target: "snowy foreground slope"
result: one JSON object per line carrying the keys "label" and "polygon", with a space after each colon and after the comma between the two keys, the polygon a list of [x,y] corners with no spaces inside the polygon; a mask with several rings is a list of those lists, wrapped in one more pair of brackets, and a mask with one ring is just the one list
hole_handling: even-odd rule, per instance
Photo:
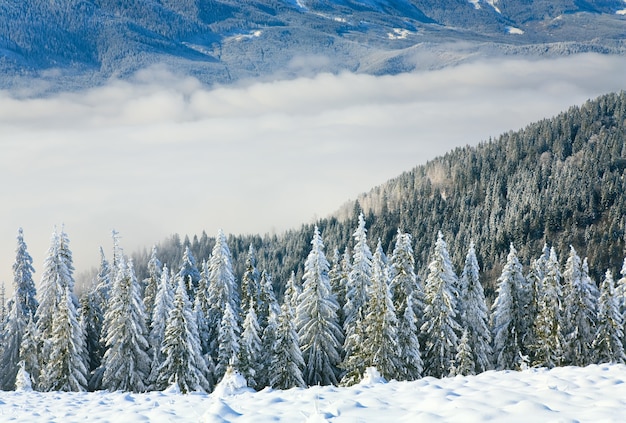
{"label": "snowy foreground slope", "polygon": [[16,421],[21,422],[180,422],[316,422],[320,421],[341,422],[425,422],[429,421],[474,422],[492,421],[503,422],[540,422],[549,421],[570,422],[624,421],[626,410],[626,365],[593,365],[585,368],[566,367],[549,370],[533,369],[520,372],[487,372],[477,376],[441,379],[427,378],[413,382],[397,382],[383,383],[371,380],[350,388],[320,387],[282,391],[266,390],[258,392],[221,386],[212,395],[202,394],[181,395],[174,392],[155,392],[143,394],[117,393],[68,393],[0,392],[0,422]]}

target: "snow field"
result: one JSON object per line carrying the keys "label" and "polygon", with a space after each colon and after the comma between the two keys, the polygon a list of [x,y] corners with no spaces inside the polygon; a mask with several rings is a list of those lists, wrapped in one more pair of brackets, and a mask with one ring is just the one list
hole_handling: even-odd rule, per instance
{"label": "snow field", "polygon": [[474,376],[437,379],[428,377],[412,382],[379,383],[375,378],[349,388],[329,387],[296,388],[284,391],[268,389],[258,392],[232,385],[227,389],[220,389],[212,394],[194,394],[184,395],[174,392],[153,392],[142,394],[115,392],[76,393],[0,392],[0,422],[206,422],[395,422],[524,422],[623,422],[626,408],[626,365],[592,365],[584,368],[570,367],[550,369],[531,369],[520,372],[510,371],[490,371]]}

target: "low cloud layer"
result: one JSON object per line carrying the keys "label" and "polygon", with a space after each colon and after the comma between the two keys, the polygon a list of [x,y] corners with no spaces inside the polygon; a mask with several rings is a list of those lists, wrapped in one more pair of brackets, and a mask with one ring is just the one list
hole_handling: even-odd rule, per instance
{"label": "low cloud layer", "polygon": [[435,71],[380,77],[350,74],[333,75],[323,74],[309,78],[209,88],[192,78],[179,76],[159,67],[142,71],[129,81],[116,81],[88,91],[58,94],[36,99],[19,99],[0,91],[0,179],[0,278],[11,286],[16,232],[21,225],[39,276],[53,225],[64,223],[71,240],[78,271],[97,264],[100,244],[109,250],[111,228],[121,231],[123,245],[128,251],[157,242],[172,233],[215,233],[219,227],[230,233],[262,233],[286,229],[331,213],[350,198],[455,147],[478,142],[557,113],[597,95],[626,88],[623,80],[626,58],[587,54],[558,59],[540,60],[507,59],[483,61]]}

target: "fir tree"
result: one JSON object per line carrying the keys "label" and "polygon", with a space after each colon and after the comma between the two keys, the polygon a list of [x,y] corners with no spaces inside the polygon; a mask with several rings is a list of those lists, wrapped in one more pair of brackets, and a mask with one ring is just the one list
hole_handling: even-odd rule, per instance
{"label": "fir tree", "polygon": [[415,261],[411,235],[407,233],[403,233],[398,229],[395,246],[391,258],[390,272],[391,282],[391,290],[393,297],[393,304],[398,316],[404,315],[407,305],[409,297],[412,297],[412,303],[414,308],[413,312],[416,317],[421,318],[424,310],[424,293],[418,277],[415,271]]}
{"label": "fir tree", "polygon": [[148,338],[151,354],[151,367],[149,381],[152,384],[156,384],[158,379],[160,370],[164,359],[164,355],[162,348],[168,321],[172,310],[174,307],[174,300],[170,280],[170,276],[167,265],[164,265],[160,274],[159,282],[156,289]]}
{"label": "fir tree", "polygon": [[[157,390],[176,384],[182,393],[195,392],[195,391],[208,392],[212,389],[211,377],[204,358],[202,356],[195,318],[191,303],[187,294],[188,284],[188,278],[182,275],[177,276],[178,283],[172,306],[167,321],[161,345],[161,352],[164,359],[159,369],[156,385]],[[159,288],[159,293],[163,292]]]}
{"label": "fir tree", "polygon": [[219,342],[218,356],[216,364],[215,373],[216,380],[221,380],[229,366],[233,367],[234,369],[238,370],[238,364],[237,359],[239,355],[240,345],[239,346],[240,331],[236,315],[228,302],[219,327],[218,343]]}
{"label": "fir tree", "polygon": [[14,303],[21,307],[20,314],[27,321],[30,316],[34,317],[36,313],[39,304],[36,298],[36,290],[32,275],[35,271],[32,265],[33,260],[27,250],[27,246],[24,240],[22,228],[18,228],[16,257],[13,268],[15,299]]}
{"label": "fir tree", "polygon": [[253,245],[250,244],[245,264],[246,268],[241,281],[241,302],[242,306],[248,307],[251,300],[254,307],[255,315],[259,312],[261,299],[260,298],[261,289],[260,282],[261,276],[256,266],[256,251]]}
{"label": "fir tree", "polygon": [[574,248],[570,245],[570,253],[563,274],[564,286],[566,292],[563,309],[565,314],[564,318],[563,335],[565,343],[565,364],[583,366],[590,364],[593,359],[591,348],[595,334],[595,323],[597,315],[596,301],[588,274],[584,272],[580,258]]}
{"label": "fir tree", "polygon": [[276,338],[273,349],[273,355],[270,370],[270,384],[273,388],[280,389],[287,389],[295,387],[304,387],[305,383],[302,376],[302,370],[305,365],[299,343],[292,306],[292,301],[291,297],[293,290],[286,292],[281,309],[281,311],[278,317],[278,324],[276,330]]}
{"label": "fir tree", "polygon": [[560,314],[561,306],[561,292],[560,281],[561,277],[558,260],[554,248],[550,250],[549,260],[546,264],[545,273],[542,283],[541,295],[538,298],[537,303],[538,307],[534,325],[534,330],[535,342],[531,347],[533,362],[534,366],[544,366],[550,368],[560,365],[563,360],[563,340],[561,326],[562,318]]}
{"label": "fir tree", "polygon": [[150,258],[147,265],[148,277],[143,280],[144,286],[144,296],[143,298],[145,311],[147,318],[147,325],[150,326],[153,309],[161,277],[163,265],[157,256],[157,247],[153,245],[151,252]]}
{"label": "fir tree", "polygon": [[492,356],[491,341],[491,337],[488,320],[489,320],[489,315],[482,285],[479,279],[479,266],[476,256],[474,243],[471,241],[460,280],[461,291],[460,297],[463,304],[461,321],[467,332],[468,336],[468,347],[473,353],[473,361],[477,367],[469,374],[480,373],[490,369]]}
{"label": "fir tree", "polygon": [[421,349],[418,334],[417,320],[414,313],[413,300],[412,293],[407,299],[407,301],[404,313],[399,319],[398,328],[398,345],[399,353],[398,372],[398,380],[415,380],[422,377],[423,369],[423,362],[421,356]]}
{"label": "fir tree", "polygon": [[134,272],[132,262],[127,262],[125,256],[120,256],[117,260],[118,264],[113,288],[111,294],[110,306],[105,316],[106,335],[106,351],[103,358],[103,370],[102,387],[111,391],[121,390],[125,391],[142,392],[149,388],[146,384],[149,375],[151,362],[148,352],[149,344],[146,339],[147,331],[145,324],[145,312],[143,302],[140,296],[140,287]]}
{"label": "fir tree", "polygon": [[[221,229],[219,229],[215,245],[209,260],[208,277],[208,300],[210,307],[206,316],[206,323],[209,330],[209,335],[208,337],[211,341],[209,353],[213,360],[217,360],[220,347],[219,343],[220,329],[224,314],[228,306],[232,312],[239,316],[239,299],[233,271],[231,254],[226,241],[226,237]],[[221,376],[226,369],[227,361],[223,365]]]}
{"label": "fir tree", "polygon": [[607,270],[600,289],[600,296],[598,306],[597,331],[592,346],[595,354],[596,362],[601,363],[609,362],[612,363],[624,363],[626,360],[623,344],[623,324],[622,317],[619,311],[614,291],[614,282],[611,270]]}
{"label": "fir tree", "polygon": [[80,300],[80,320],[86,344],[86,360],[88,369],[90,373],[96,370],[101,364],[102,356],[104,352],[104,348],[100,341],[102,332],[103,314],[99,308],[99,304],[97,300],[97,292],[95,288],[86,293]]}
{"label": "fir tree", "polygon": [[459,375],[466,376],[475,374],[476,365],[474,361],[474,354],[471,348],[471,343],[467,327],[463,332],[463,334],[459,342],[458,349],[455,359],[455,363],[451,372],[452,375]]}
{"label": "fir tree", "polygon": [[5,329],[0,357],[0,388],[3,390],[13,390],[15,387],[16,376],[19,369],[18,365],[20,361],[20,346],[27,321],[24,320],[23,311],[17,302],[17,295],[14,295],[13,299],[9,304],[9,311],[5,325]]}
{"label": "fir tree", "polygon": [[47,341],[49,355],[41,371],[40,382],[40,388],[44,391],[85,391],[87,387],[87,378],[88,372],[85,360],[85,345],[82,331],[77,318],[77,312],[74,306],[73,295],[70,288],[74,284],[66,284],[64,288],[65,294],[60,301],[52,323],[51,336]]}
{"label": "fir tree", "polygon": [[497,282],[497,296],[492,307],[492,324],[495,361],[496,369],[500,370],[516,368],[519,359],[525,352],[522,345],[525,330],[524,319],[525,314],[523,296],[526,282],[522,272],[522,267],[518,259],[516,250],[511,243],[507,261]]}
{"label": "fir tree", "polygon": [[25,328],[20,346],[20,353],[21,363],[23,363],[24,370],[29,374],[33,387],[37,387],[40,373],[37,350],[38,350],[38,337],[37,328],[33,318],[31,316]]}
{"label": "fir tree", "polygon": [[456,297],[455,286],[457,286],[457,278],[452,267],[446,244],[440,231],[439,232],[432,259],[428,267],[428,274],[425,284],[425,299],[424,322],[420,330],[426,333],[427,339],[425,347],[424,361],[426,374],[435,377],[443,377],[448,374],[453,363],[458,346],[458,334],[461,329],[456,321]]}
{"label": "fir tree", "polygon": [[193,299],[201,276],[197,266],[196,261],[188,245],[186,246],[183,255],[180,269],[175,280],[181,277],[186,284],[189,298]]}
{"label": "fir tree", "polygon": [[345,336],[344,349],[346,360],[351,356],[354,349],[363,341],[360,336],[357,326],[361,325],[368,300],[367,294],[371,280],[372,264],[372,254],[367,243],[367,231],[365,227],[365,222],[362,212],[358,218],[358,226],[353,235],[355,242],[351,269],[348,277],[346,289],[346,302],[343,310],[344,318],[344,328]]}
{"label": "fir tree", "polygon": [[280,312],[280,306],[274,293],[273,280],[272,275],[263,270],[261,277],[261,281],[260,304],[258,314],[259,325],[263,331],[268,323],[269,318],[271,314],[275,314],[277,316]]}
{"label": "fir tree", "polygon": [[328,275],[329,265],[324,253],[324,245],[318,229],[316,226],[311,243],[311,250],[305,262],[303,280],[303,290],[300,296],[297,312],[298,320],[297,325],[302,354],[305,364],[303,375],[304,381],[308,386],[337,384],[338,378],[338,366],[341,360],[340,353],[342,334],[337,318],[338,305],[331,289]]}
{"label": "fir tree", "polygon": [[273,308],[271,308],[266,327],[262,331],[263,333],[261,338],[262,342],[262,349],[259,364],[259,371],[256,379],[257,385],[257,389],[271,385],[272,373],[272,364],[274,361],[274,346],[277,338],[278,322],[278,315]]}
{"label": "fir tree", "polygon": [[259,336],[261,330],[257,318],[254,305],[254,299],[250,298],[248,310],[244,320],[242,337],[239,355],[239,368],[242,375],[246,378],[248,387],[255,388],[259,385],[255,378],[259,371],[262,348],[262,342]]}

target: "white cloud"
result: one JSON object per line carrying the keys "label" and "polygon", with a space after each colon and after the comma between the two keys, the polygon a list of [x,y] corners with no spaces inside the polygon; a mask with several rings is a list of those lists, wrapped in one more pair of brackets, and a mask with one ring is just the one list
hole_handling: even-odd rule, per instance
{"label": "white cloud", "polygon": [[[65,222],[79,271],[97,263],[99,245],[109,246],[109,231],[114,227],[122,233],[124,246],[131,251],[140,246],[147,246],[172,233],[215,233],[218,227],[233,233],[281,230],[333,212],[346,200],[456,146],[475,143],[550,115],[603,93],[624,88],[620,70],[626,68],[626,58],[587,54],[560,59],[542,60],[505,59],[476,62],[435,71],[377,77],[351,74],[323,74],[305,78],[209,88],[192,78],[177,76],[160,67],[142,71],[129,81],[117,81],[82,92],[62,93],[43,98],[17,99],[7,92],[0,92],[0,180],[0,222],[0,276],[10,285],[15,231],[22,226],[39,272],[53,225]],[[293,66],[313,66],[318,58],[309,58]]]}

